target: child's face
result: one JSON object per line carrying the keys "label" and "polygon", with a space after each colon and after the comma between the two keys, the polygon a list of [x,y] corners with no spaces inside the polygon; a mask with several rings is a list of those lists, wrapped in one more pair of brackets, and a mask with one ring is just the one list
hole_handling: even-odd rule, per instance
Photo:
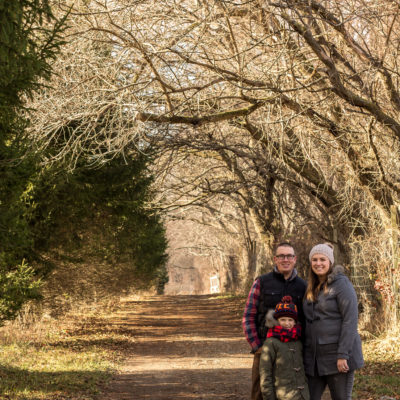
{"label": "child's face", "polygon": [[295,321],[293,318],[289,317],[280,317],[282,318],[278,318],[279,325],[286,329],[290,329],[294,327],[295,323]]}

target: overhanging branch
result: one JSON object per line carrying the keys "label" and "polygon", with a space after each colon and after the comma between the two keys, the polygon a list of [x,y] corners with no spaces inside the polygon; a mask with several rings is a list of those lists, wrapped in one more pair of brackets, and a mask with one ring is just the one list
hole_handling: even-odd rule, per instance
{"label": "overhanging branch", "polygon": [[183,124],[195,126],[199,126],[207,123],[218,122],[238,117],[246,116],[250,114],[263,105],[263,102],[260,102],[244,108],[234,110],[224,111],[217,113],[200,116],[167,115],[158,114],[145,112],[139,112],[136,117],[137,120],[144,122],[169,123],[172,124]]}

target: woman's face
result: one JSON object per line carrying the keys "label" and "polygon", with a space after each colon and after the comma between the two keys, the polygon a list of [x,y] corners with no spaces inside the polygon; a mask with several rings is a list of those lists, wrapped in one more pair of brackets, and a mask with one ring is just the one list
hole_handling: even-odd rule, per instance
{"label": "woman's face", "polygon": [[320,278],[324,278],[328,273],[330,266],[330,262],[327,256],[320,254],[317,253],[312,256],[311,261],[311,267],[313,272]]}

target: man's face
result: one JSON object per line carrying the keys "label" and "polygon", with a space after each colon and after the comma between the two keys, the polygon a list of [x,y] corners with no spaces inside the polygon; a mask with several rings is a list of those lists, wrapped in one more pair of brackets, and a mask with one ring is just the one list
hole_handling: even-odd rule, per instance
{"label": "man's face", "polygon": [[294,249],[289,246],[281,246],[277,248],[276,253],[274,257],[274,262],[277,267],[278,271],[284,275],[287,276],[291,274],[295,266],[297,259],[294,253]]}

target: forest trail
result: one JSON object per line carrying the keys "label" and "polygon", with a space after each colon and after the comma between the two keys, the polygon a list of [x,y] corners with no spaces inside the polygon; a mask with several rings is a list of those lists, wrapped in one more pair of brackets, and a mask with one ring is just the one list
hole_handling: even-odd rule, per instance
{"label": "forest trail", "polygon": [[158,400],[218,400],[222,399],[245,400],[249,398],[251,375],[252,356],[249,352],[250,348],[243,336],[238,308],[238,300],[219,298],[209,295],[199,296],[161,296],[147,297],[139,301],[126,301],[120,314],[120,318],[114,322],[120,330],[134,335],[134,342],[127,350],[125,365],[108,387],[103,390],[102,400],[143,400],[147,399]]}
{"label": "forest trail", "polygon": [[110,321],[117,330],[134,337],[132,344],[126,350],[126,361],[119,373],[108,386],[104,388],[99,400],[220,400],[224,399],[237,400],[248,400],[250,391],[252,356],[249,352],[249,346],[243,335],[241,325],[241,312],[243,300],[228,298],[220,298],[210,295],[190,296],[157,296],[144,298],[139,301],[127,300],[115,321]]}

